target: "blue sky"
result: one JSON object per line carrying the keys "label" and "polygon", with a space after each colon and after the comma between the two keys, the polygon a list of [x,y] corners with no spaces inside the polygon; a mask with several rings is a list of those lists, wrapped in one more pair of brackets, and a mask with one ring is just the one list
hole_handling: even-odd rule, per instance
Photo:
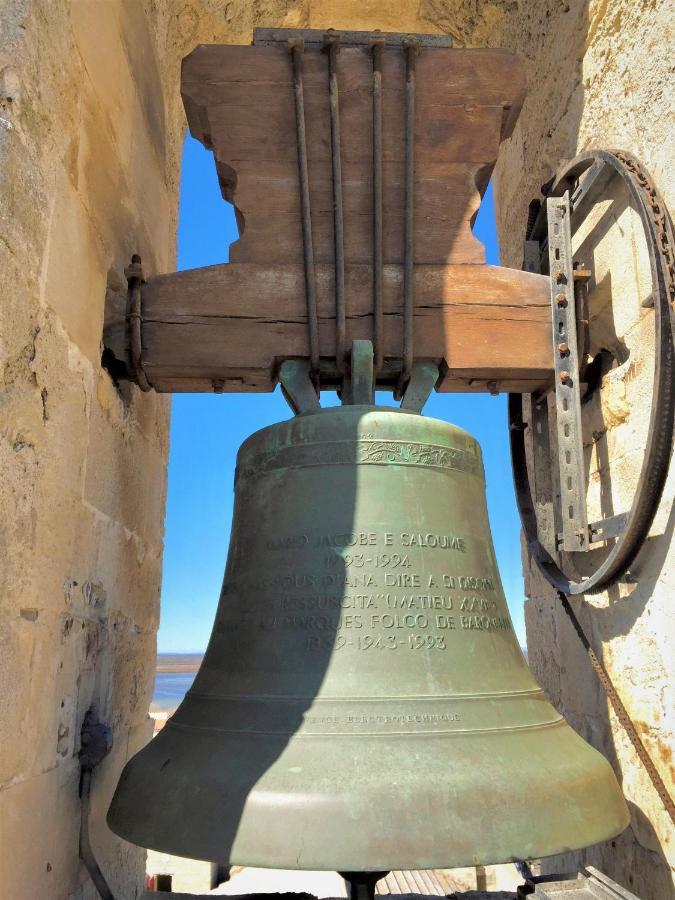
{"label": "blue sky", "polygon": [[[278,390],[272,394],[174,395],[172,403],[171,438],[161,611],[158,645],[159,652],[197,652],[205,649],[215,614],[229,541],[235,459],[239,445],[252,431],[289,417],[290,411]],[[455,423],[473,435],[482,446],[486,471],[488,508],[497,558],[506,596],[520,642],[524,647],[523,592],[518,518],[511,476],[505,396],[434,394],[425,407],[426,414]],[[221,199],[212,155],[188,135],[184,150],[178,234],[178,269],[186,269],[228,261],[229,244],[238,236],[232,208]],[[483,200],[474,231],[486,247],[488,263],[499,264],[491,188]],[[388,402],[385,394],[378,401]]]}

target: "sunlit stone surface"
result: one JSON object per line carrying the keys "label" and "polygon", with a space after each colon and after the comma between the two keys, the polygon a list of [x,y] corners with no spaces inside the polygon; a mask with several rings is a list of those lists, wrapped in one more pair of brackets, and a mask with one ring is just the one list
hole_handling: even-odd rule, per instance
{"label": "sunlit stone surface", "polygon": [[[519,267],[527,204],[558,162],[591,145],[632,150],[648,166],[673,209],[672,154],[673,119],[668,80],[672,26],[669,4],[635,0],[549,0],[393,1],[383,4],[338,0],[269,0],[265,3],[217,0],[159,0],[146,4],[120,0],[5,0],[0,17],[0,262],[2,301],[0,305],[0,506],[0,790],[0,893],[15,900],[49,897],[93,898],[94,890],[78,861],[78,732],[85,710],[92,702],[115,731],[115,750],[94,777],[94,847],[118,897],[138,897],[143,880],[145,854],[111,836],[103,817],[123,763],[151,734],[146,714],[152,688],[159,594],[169,399],[116,388],[98,364],[105,294],[123,303],[123,267],[139,248],[149,274],[173,269],[179,168],[184,121],[178,89],[181,58],[202,41],[249,42],[254,24],[450,32],[459,45],[509,47],[525,59],[531,88],[518,124],[498,163],[496,185],[503,263]],[[615,843],[586,852],[586,858],[647,900],[660,900],[671,891],[667,861],[673,858],[672,832],[657,796],[639,765],[548,589],[527,566],[529,658],[538,678],[570,721],[615,763],[633,811],[632,827]],[[668,779],[672,741],[672,623],[674,570],[669,511],[674,491],[672,476],[649,545],[636,570],[637,583],[594,598],[583,619],[664,778]],[[608,440],[615,489],[627,498],[632,465],[642,450],[648,403],[632,394],[636,365],[651,365],[650,342],[639,335],[650,319],[638,310],[639,280],[633,268],[640,250],[610,224],[607,244],[593,255],[597,272],[612,268],[611,292],[623,298],[620,329],[634,329],[634,357],[611,377],[606,393]],[[579,857],[548,863],[555,869],[576,867]]]}

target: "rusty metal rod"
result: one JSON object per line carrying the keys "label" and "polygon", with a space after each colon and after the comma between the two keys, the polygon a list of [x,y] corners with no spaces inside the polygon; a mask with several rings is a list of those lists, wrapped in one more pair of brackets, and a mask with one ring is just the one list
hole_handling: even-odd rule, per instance
{"label": "rusty metal rod", "polygon": [[[91,707],[85,714],[80,733],[80,790],[81,809],[79,843],[79,854],[96,889],[101,900],[116,900],[97,861],[90,837],[91,817],[91,795],[92,773],[112,749],[112,731],[99,720]],[[131,264],[140,266],[140,258]]]}
{"label": "rusty metal rod", "polygon": [[143,368],[142,355],[142,297],[141,288],[143,281],[142,261],[139,254],[133,254],[130,266],[126,267],[125,272],[128,284],[126,317],[129,343],[132,374],[136,383],[143,392],[151,391],[152,387]]}
{"label": "rusty metal rod", "polygon": [[382,69],[384,41],[380,40],[372,43],[373,65],[373,235],[373,303],[374,319],[373,332],[374,354],[374,368],[375,376],[381,370],[384,359],[383,304],[383,262],[382,155],[383,151],[382,138]]}
{"label": "rusty metal rod", "polygon": [[583,646],[620,723],[623,727],[652,783],[671,821],[675,824],[675,803],[654,763],[605,668],[595,653],[570,603],[567,595],[563,592],[558,590],[557,595],[562,606]]}
{"label": "rusty metal rod", "polygon": [[343,212],[340,126],[339,101],[339,89],[337,71],[337,58],[339,51],[339,34],[327,34],[324,39],[328,58],[332,172],[335,276],[336,342],[336,359],[338,372],[345,373],[346,326],[345,281]]}
{"label": "rusty metal rod", "polygon": [[79,841],[79,854],[96,889],[101,900],[116,900],[97,862],[90,840],[90,815],[91,770],[86,770],[82,772],[81,783],[81,799],[82,805]]}
{"label": "rusty metal rod", "polygon": [[413,308],[414,226],[414,139],[416,76],[416,58],[419,48],[417,41],[409,40],[404,44],[406,59],[405,154],[405,201],[404,224],[404,326],[403,363],[397,389],[397,396],[402,397],[411,375],[414,355],[413,338]]}
{"label": "rusty metal rod", "polygon": [[319,335],[315,280],[315,272],[311,217],[304,103],[303,76],[303,58],[304,46],[301,40],[293,40],[288,42],[292,58],[295,107],[296,132],[302,225],[306,299],[308,319],[308,327],[310,358],[310,375],[317,390],[319,385],[320,365]]}

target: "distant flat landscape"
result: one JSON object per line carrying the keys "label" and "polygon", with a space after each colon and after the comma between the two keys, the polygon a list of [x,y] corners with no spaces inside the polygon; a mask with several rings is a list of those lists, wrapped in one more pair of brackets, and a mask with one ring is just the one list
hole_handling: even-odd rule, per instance
{"label": "distant flat landscape", "polygon": [[177,654],[159,653],[157,656],[157,664],[156,669],[157,673],[196,673],[200,665],[203,658],[203,654]]}
{"label": "distant flat landscape", "polygon": [[203,654],[175,654],[160,653],[157,657],[157,663],[154,690],[150,708],[152,712],[173,713],[191,686],[197,671],[203,659]]}

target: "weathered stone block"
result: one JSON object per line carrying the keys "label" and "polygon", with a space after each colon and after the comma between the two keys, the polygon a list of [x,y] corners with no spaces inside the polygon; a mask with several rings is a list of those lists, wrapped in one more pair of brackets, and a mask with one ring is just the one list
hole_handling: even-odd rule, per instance
{"label": "weathered stone block", "polygon": [[[3,5],[0,74],[0,467],[0,863],[3,896],[16,900],[54,896],[91,900],[94,890],[78,863],[77,740],[85,707],[96,703],[115,728],[115,749],[94,780],[94,846],[118,896],[131,899],[142,889],[143,853],[112,837],[104,824],[105,808],[125,759],[149,736],[144,718],[152,683],[168,430],[168,401],[130,389],[124,399],[99,367],[100,326],[109,269],[120,277],[131,251],[140,250],[151,272],[172,269],[184,117],[179,93],[180,59],[201,41],[247,41],[254,24],[451,32],[459,45],[508,47],[526,61],[530,91],[518,125],[502,151],[495,178],[502,261],[519,267],[527,204],[561,159],[589,146],[622,146],[644,160],[673,207],[672,156],[673,117],[668,92],[670,57],[663,49],[673,31],[668,6],[645,0],[496,3],[425,0],[419,5],[271,0],[264,5],[220,0],[160,0],[156,3],[10,0]],[[672,829],[548,587],[526,558],[529,661],[555,703],[616,764],[632,806],[632,827],[614,842],[586,852],[584,856],[647,900],[660,900],[671,892],[667,859],[673,860]],[[675,574],[672,545],[674,480],[672,474],[648,544],[632,571],[637,580],[588,603],[583,619],[664,777],[672,764],[673,607],[669,601]],[[629,211],[608,217],[604,248],[586,243],[595,268],[596,313],[607,316],[601,343],[632,342],[629,360],[607,376],[593,419],[606,434],[594,442],[592,504],[626,505],[644,442],[649,396],[644,376],[652,362],[651,313],[642,307],[644,280],[639,238]],[[546,863],[559,870],[579,867],[579,854]],[[609,315],[610,288],[617,309]]]}

